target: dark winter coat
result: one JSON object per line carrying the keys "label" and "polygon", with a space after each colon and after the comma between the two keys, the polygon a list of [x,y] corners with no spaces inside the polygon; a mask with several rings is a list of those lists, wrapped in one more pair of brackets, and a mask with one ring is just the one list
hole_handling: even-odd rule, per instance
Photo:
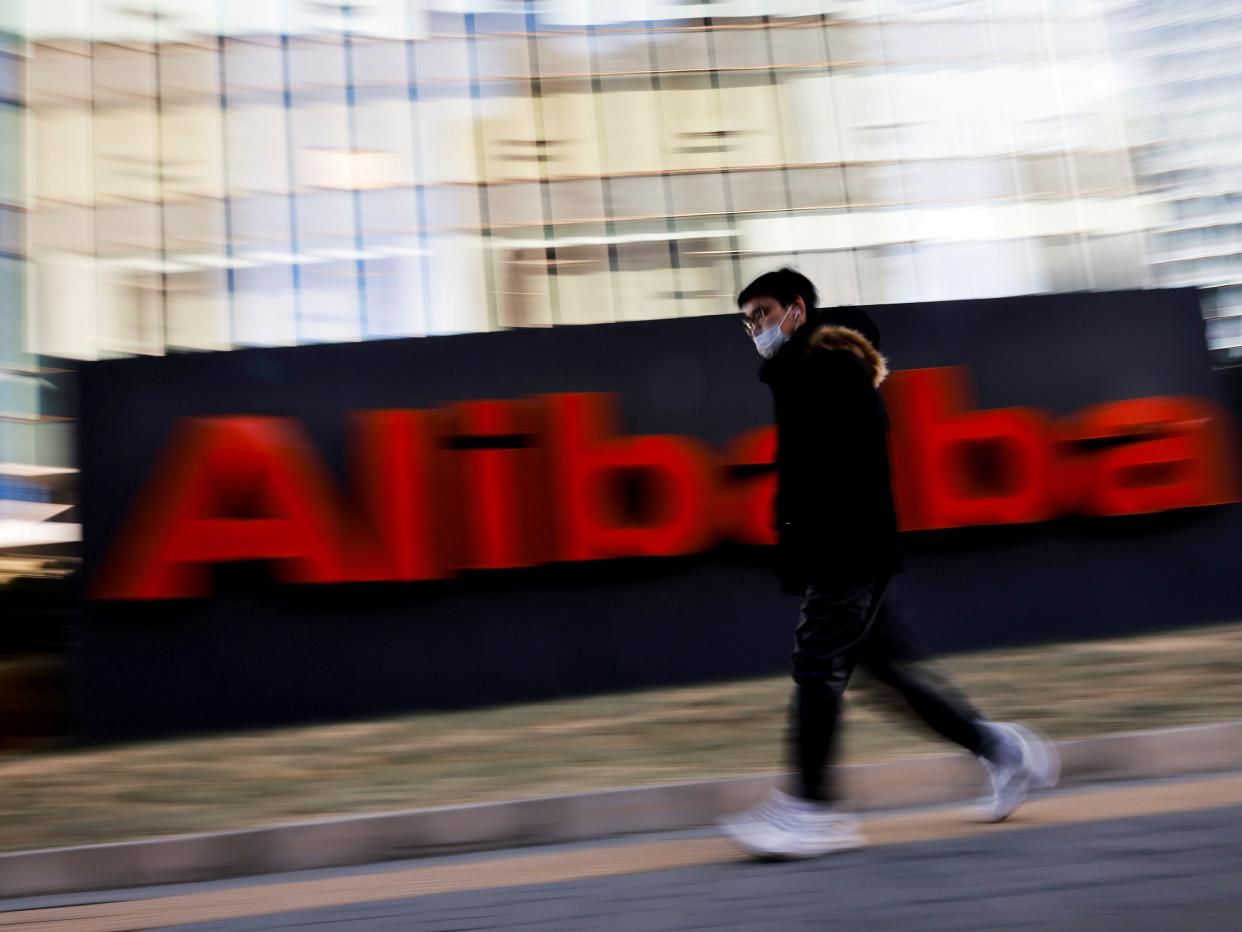
{"label": "dark winter coat", "polygon": [[788,591],[799,591],[806,582],[848,582],[874,580],[901,569],[888,446],[888,419],[878,388],[889,372],[884,358],[860,330],[826,323],[827,315],[821,312],[802,326],[760,370],[760,377],[773,391],[778,439],[775,519],[780,542],[776,554],[778,575]]}

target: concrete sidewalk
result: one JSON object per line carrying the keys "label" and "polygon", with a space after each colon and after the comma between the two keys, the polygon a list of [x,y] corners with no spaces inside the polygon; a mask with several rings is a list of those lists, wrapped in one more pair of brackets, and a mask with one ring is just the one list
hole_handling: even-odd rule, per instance
{"label": "concrete sidewalk", "polygon": [[[589,839],[694,828],[712,824],[722,814],[746,807],[767,792],[777,774],[743,778],[658,786],[499,803],[377,814],[268,826],[240,831],[187,835],[130,842],[0,854],[0,897],[186,882]],[[1196,774],[1242,769],[1242,721],[1060,742],[1063,785]],[[968,800],[980,792],[981,773],[976,763],[962,754],[844,768],[843,786],[848,804],[862,812]]]}
{"label": "concrete sidewalk", "polygon": [[946,806],[863,815],[866,848],[822,859],[774,864],[753,862],[712,829],[168,886],[125,889],[0,901],[0,930],[36,928],[50,932],[110,932],[169,927],[217,932],[334,927],[382,932],[502,929],[552,929],[577,932],[681,932],[687,928],[721,930],[852,928],[935,929],[956,932],[966,929],[1236,929],[1242,905],[1236,874],[1242,863],[1242,773],[1082,787],[1031,801],[1011,821],[984,825],[963,819],[958,807]]}

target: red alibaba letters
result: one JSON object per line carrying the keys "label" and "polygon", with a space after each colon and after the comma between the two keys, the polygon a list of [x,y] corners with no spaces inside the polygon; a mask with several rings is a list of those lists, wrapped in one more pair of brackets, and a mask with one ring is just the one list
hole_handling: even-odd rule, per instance
{"label": "red alibaba letters", "polygon": [[[354,414],[350,445],[351,497],[345,498],[295,420],[244,416],[189,419],[180,424],[94,583],[93,597],[113,599],[162,599],[201,596],[210,592],[212,564],[239,561],[269,561],[278,580],[301,583],[429,580],[463,572],[550,563],[699,553],[723,539],[749,544],[771,543],[772,473],[776,431],[769,427],[749,432],[718,456],[694,439],[678,436],[623,436],[617,431],[612,396],[578,393],[511,401],[472,401],[439,411],[379,410]],[[1070,512],[1107,517],[1236,502],[1237,480],[1227,423],[1208,402],[1180,396],[1103,403],[1059,422],[1030,407],[970,411],[964,370],[943,368],[895,372],[885,390],[892,417],[896,496],[903,530],[1037,522]]]}

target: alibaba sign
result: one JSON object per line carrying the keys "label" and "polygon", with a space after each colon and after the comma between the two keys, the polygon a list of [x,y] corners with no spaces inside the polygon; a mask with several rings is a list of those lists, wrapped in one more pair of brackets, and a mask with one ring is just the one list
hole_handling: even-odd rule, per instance
{"label": "alibaba sign", "polygon": [[[214,563],[268,560],[277,579],[294,584],[443,579],[466,570],[513,568],[549,563],[693,554],[725,541],[770,544],[775,430],[769,426],[740,436],[722,452],[684,435],[626,436],[619,431],[613,395],[568,393],[511,401],[472,401],[431,411],[395,409],[356,411],[351,417],[348,492],[341,489],[295,419],[236,415],[186,419],[178,425],[95,579],[91,594],[98,599],[155,600],[205,596],[210,593]],[[895,489],[903,530],[1042,522],[1069,513],[1112,517],[1237,502],[1237,477],[1228,421],[1212,404],[1198,398],[1165,396],[1112,402],[1057,420],[1034,408],[971,410],[963,368],[897,371],[884,388],[893,425]]]}

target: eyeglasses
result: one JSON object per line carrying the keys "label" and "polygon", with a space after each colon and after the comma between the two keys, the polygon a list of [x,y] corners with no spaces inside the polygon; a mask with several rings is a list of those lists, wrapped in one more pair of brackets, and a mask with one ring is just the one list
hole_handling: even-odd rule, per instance
{"label": "eyeglasses", "polygon": [[765,323],[772,308],[765,307],[756,310],[749,317],[745,314],[741,315],[741,324],[747,335],[752,337],[756,335],[757,329]]}

